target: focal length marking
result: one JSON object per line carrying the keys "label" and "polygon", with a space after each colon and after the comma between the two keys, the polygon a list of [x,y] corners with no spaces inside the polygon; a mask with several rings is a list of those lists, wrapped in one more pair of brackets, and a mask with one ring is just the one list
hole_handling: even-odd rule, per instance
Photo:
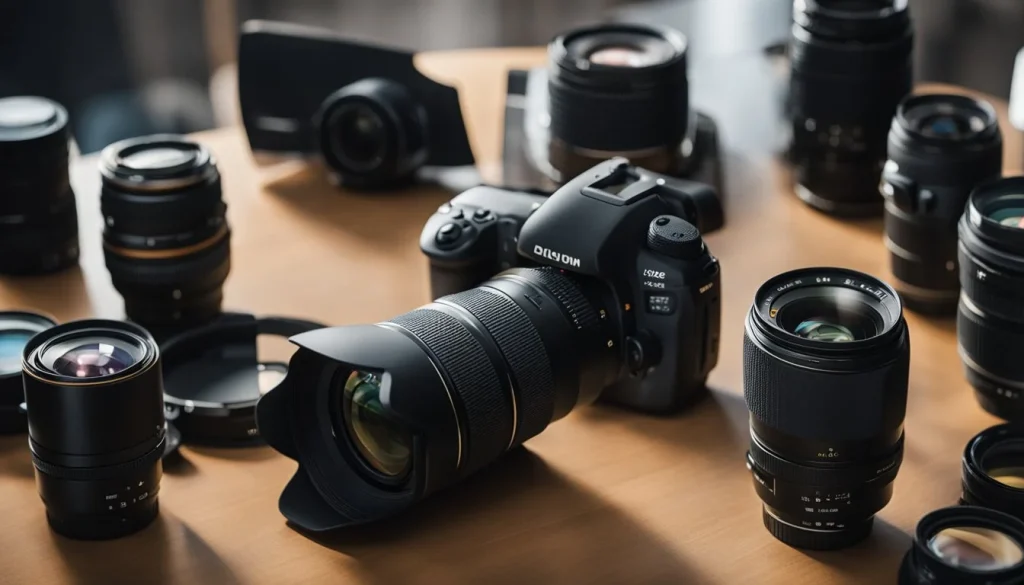
{"label": "focal length marking", "polygon": [[547,259],[572,267],[581,267],[581,260],[573,256],[549,249],[539,245],[535,245],[534,250],[534,254]]}

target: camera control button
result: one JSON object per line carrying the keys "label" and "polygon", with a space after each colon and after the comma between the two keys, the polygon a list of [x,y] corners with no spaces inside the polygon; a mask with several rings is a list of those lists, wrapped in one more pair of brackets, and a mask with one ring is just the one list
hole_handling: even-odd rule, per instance
{"label": "camera control button", "polygon": [[435,238],[436,242],[440,245],[445,247],[449,247],[458,241],[464,230],[459,225],[452,223],[448,223],[440,227]]}
{"label": "camera control button", "polygon": [[700,233],[695,226],[677,216],[663,215],[656,218],[650,223],[647,238],[648,248],[657,253],[684,260],[691,260],[699,257],[704,248]]}
{"label": "camera control button", "polygon": [[660,360],[660,347],[656,339],[643,332],[639,332],[636,336],[633,336],[626,339],[627,366],[630,372],[636,375],[641,375],[650,367],[657,364]]}
{"label": "camera control button", "polygon": [[457,220],[459,219],[463,219],[465,215],[463,211],[460,209],[455,209],[452,215],[452,218]]}
{"label": "camera control button", "polygon": [[492,219],[492,215],[489,209],[480,208],[474,211],[473,215],[472,217],[474,221],[480,222],[484,222]]}
{"label": "camera control button", "polygon": [[675,296],[670,293],[647,293],[646,298],[646,309],[648,313],[668,316],[674,314],[677,308],[677,304]]}

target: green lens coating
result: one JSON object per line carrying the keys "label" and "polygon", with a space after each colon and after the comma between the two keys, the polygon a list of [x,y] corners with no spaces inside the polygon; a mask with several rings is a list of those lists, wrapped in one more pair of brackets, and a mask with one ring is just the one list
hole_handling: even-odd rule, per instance
{"label": "green lens coating", "polygon": [[997,210],[991,213],[989,217],[994,221],[1002,225],[1010,227],[1024,229],[1024,207],[1005,207]]}
{"label": "green lens coating", "polygon": [[343,416],[348,435],[365,462],[376,471],[388,477],[401,477],[411,465],[412,443],[412,434],[399,423],[390,418],[380,399],[381,387],[380,378],[376,374],[360,371],[353,371],[346,380],[343,391]]}
{"label": "green lens coating", "polygon": [[809,319],[798,324],[794,331],[796,335],[810,340],[834,343],[851,342],[856,340],[855,334],[848,328],[842,325],[832,323],[819,319]]}
{"label": "green lens coating", "polygon": [[21,330],[8,330],[6,331],[0,331],[0,375],[8,375],[21,371],[22,353],[25,346],[35,333]]}

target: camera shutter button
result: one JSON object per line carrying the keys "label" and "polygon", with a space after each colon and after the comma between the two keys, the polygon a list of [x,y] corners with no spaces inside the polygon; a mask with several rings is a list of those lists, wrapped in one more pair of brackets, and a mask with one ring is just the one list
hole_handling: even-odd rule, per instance
{"label": "camera shutter button", "polygon": [[647,242],[648,248],[655,252],[668,256],[685,260],[690,260],[699,257],[705,248],[700,233],[695,226],[677,216],[663,215],[654,219],[650,224],[647,236]]}
{"label": "camera shutter button", "polygon": [[458,241],[463,231],[461,227],[454,223],[447,223],[440,227],[435,237],[437,244],[444,246],[449,246]]}

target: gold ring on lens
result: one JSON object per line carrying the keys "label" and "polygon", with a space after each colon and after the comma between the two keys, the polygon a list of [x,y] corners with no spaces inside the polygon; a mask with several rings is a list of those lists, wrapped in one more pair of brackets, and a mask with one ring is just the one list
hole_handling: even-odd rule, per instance
{"label": "gold ring on lens", "polygon": [[111,253],[128,258],[148,260],[178,258],[202,251],[219,243],[221,239],[225,238],[228,233],[228,228],[225,223],[218,232],[211,237],[198,243],[180,248],[155,250],[140,250],[118,247],[104,243],[104,248]]}

